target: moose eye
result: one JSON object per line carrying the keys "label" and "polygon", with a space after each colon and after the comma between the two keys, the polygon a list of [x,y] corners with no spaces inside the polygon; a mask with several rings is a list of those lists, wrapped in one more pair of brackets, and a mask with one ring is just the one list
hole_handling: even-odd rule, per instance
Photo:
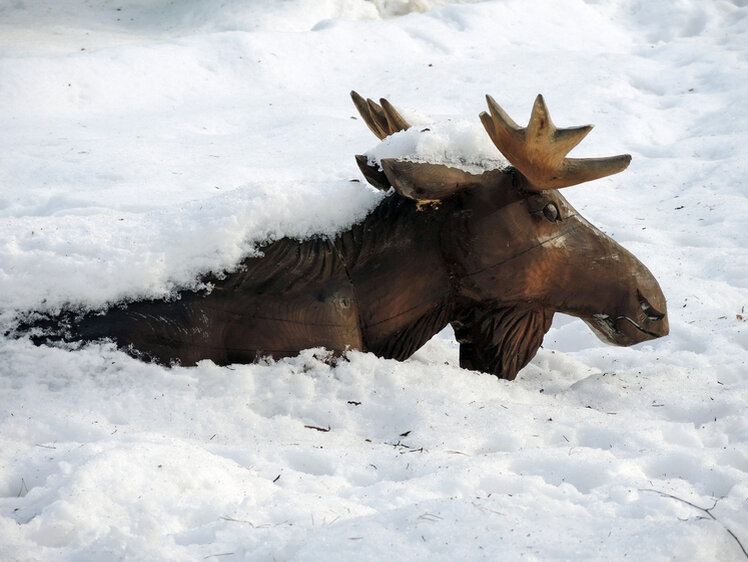
{"label": "moose eye", "polygon": [[553,222],[559,220],[560,216],[559,210],[555,203],[548,203],[542,210],[543,214],[547,220]]}

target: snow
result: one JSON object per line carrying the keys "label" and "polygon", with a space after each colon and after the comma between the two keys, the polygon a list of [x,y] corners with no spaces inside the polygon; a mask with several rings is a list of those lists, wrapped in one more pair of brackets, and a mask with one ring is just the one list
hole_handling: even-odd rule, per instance
{"label": "snow", "polygon": [[388,158],[402,159],[415,162],[426,162],[445,165],[461,169],[476,174],[489,170],[506,168],[509,164],[490,139],[481,124],[461,120],[426,123],[417,125],[413,120],[406,119],[411,128],[390,135],[372,149],[365,152],[368,164],[381,169],[381,160]]}
{"label": "snow", "polygon": [[158,1],[41,0],[0,4],[0,317],[5,332],[19,313],[68,307],[100,308],[115,301],[173,294],[176,289],[195,286],[200,272],[230,270],[268,239],[336,232],[364,216],[383,196],[363,183],[352,156],[380,148],[349,102],[350,90],[434,117],[431,137],[402,136],[399,150],[435,154],[457,147],[463,159],[487,149],[477,116],[490,93],[521,126],[525,124],[535,95],[543,93],[557,126],[598,125],[572,156],[634,155],[630,168],[621,174],[563,191],[579,211],[639,257],[656,275],[668,299],[671,335],[631,348],[606,347],[581,321],[558,315],[537,356],[513,383],[458,368],[456,343],[444,332],[402,364],[358,352],[331,364],[322,349],[268,364],[163,368],[135,360],[103,343],[71,349],[35,347],[28,340],[0,336],[0,560],[232,560],[527,559],[742,560],[748,543],[748,246],[745,145],[748,140],[748,7],[745,2],[673,0],[435,2],[427,0]]}

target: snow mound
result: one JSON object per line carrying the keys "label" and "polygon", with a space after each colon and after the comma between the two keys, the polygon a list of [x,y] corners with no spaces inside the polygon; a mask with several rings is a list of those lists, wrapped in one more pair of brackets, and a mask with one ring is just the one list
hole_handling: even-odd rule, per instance
{"label": "snow mound", "polygon": [[7,314],[27,310],[58,312],[62,307],[99,308],[118,301],[166,297],[181,289],[198,288],[200,274],[234,270],[245,257],[258,254],[263,244],[284,237],[303,239],[318,235],[332,235],[364,217],[381,200],[382,194],[359,181],[289,184],[285,181],[250,184],[200,200],[142,213],[83,208],[80,213],[46,217],[24,216],[0,222],[0,308]]}
{"label": "snow mound", "polygon": [[379,166],[382,159],[389,158],[401,159],[416,162],[427,162],[455,167],[476,174],[489,170],[506,168],[509,164],[492,142],[482,126],[465,120],[450,120],[411,127],[387,137],[378,145],[365,153],[369,164]]}
{"label": "snow mound", "polygon": [[450,4],[460,4],[481,2],[486,0],[387,0],[367,0],[375,5],[381,17],[393,17],[406,15],[412,13],[424,13],[436,7],[443,6]]}

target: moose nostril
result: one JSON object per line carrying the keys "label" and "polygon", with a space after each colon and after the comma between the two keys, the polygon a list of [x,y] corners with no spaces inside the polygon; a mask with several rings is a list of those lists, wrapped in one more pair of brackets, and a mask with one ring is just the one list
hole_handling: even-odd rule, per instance
{"label": "moose nostril", "polygon": [[649,320],[656,321],[662,320],[666,314],[660,312],[653,307],[641,293],[637,289],[637,297],[641,308],[644,313]]}

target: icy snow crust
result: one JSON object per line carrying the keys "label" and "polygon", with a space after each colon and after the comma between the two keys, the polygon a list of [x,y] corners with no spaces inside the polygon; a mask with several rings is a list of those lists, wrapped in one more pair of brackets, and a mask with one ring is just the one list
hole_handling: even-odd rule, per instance
{"label": "icy snow crust", "polygon": [[368,163],[380,167],[381,159],[392,158],[417,162],[427,162],[441,164],[461,169],[477,175],[487,170],[501,169],[510,165],[493,144],[482,125],[462,120],[416,124],[412,119],[408,123],[412,126],[405,131],[401,131],[387,137],[378,145],[365,153]]}
{"label": "icy snow crust", "polygon": [[[457,345],[446,332],[404,363],[355,352],[331,366],[318,349],[278,363],[169,369],[136,361],[105,344],[55,350],[0,336],[0,560],[425,560],[744,560],[740,547],[727,528],[748,545],[748,312],[747,145],[748,137],[748,7],[736,2],[614,0],[606,3],[507,0],[449,5],[445,2],[340,0],[273,2],[198,0],[171,2],[42,0],[0,5],[0,318],[4,327],[18,312],[64,306],[100,307],[113,300],[163,295],[195,282],[201,271],[231,269],[267,239],[335,232],[364,216],[383,197],[360,181],[353,154],[383,150],[356,115],[347,91],[390,99],[415,124],[407,107],[476,132],[488,92],[523,126],[536,93],[544,93],[556,125],[598,124],[573,156],[634,155],[629,171],[563,192],[582,213],[640,257],[657,276],[669,301],[671,336],[631,348],[606,347],[578,320],[558,316],[535,360],[511,383],[458,368]],[[486,137],[468,132],[457,145],[490,155]],[[407,133],[395,142],[425,143],[429,140]]]}

